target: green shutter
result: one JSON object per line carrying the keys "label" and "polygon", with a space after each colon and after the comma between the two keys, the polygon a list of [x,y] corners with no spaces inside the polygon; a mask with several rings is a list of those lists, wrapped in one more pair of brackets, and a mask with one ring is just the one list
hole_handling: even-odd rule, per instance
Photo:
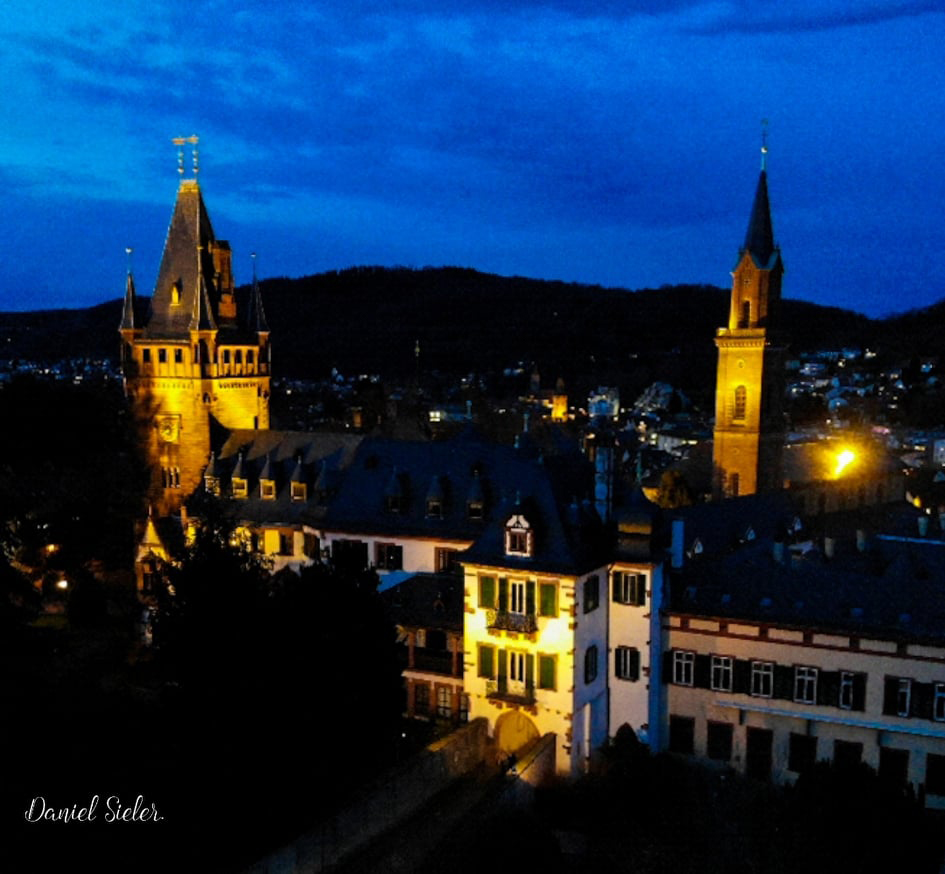
{"label": "green shutter", "polygon": [[498,650],[498,677],[500,681],[505,680],[507,676],[507,652],[503,649]]}
{"label": "green shutter", "polygon": [[539,655],[539,688],[553,690],[555,689],[555,660],[553,656],[545,655]]}
{"label": "green shutter", "polygon": [[526,582],[526,614],[530,616],[534,616],[536,611],[535,594],[535,582],[530,580]]}
{"label": "green shutter", "polygon": [[498,611],[504,613],[508,611],[508,580],[505,578],[499,578]]}
{"label": "green shutter", "polygon": [[621,574],[615,570],[612,574],[612,601],[619,604],[621,600],[620,595],[620,580]]}
{"label": "green shutter", "polygon": [[629,678],[633,681],[639,680],[640,672],[640,651],[636,648],[630,648],[629,665]]}
{"label": "green shutter", "polygon": [[492,646],[479,644],[479,676],[491,679],[494,675],[494,649]]}
{"label": "green shutter", "polygon": [[525,660],[525,681],[527,689],[534,689],[534,654],[527,653]]}
{"label": "green shutter", "polygon": [[637,604],[640,606],[645,606],[646,602],[646,576],[643,574],[636,574],[637,598]]}
{"label": "green shutter", "polygon": [[490,576],[482,576],[479,581],[479,606],[482,608],[495,609],[495,578]]}
{"label": "green shutter", "polygon": [[541,583],[539,587],[540,615],[547,617],[557,617],[556,593],[557,587],[555,583]]}

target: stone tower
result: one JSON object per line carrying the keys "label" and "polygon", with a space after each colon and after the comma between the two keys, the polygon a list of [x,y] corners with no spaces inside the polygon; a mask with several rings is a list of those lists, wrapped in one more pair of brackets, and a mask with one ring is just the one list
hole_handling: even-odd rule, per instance
{"label": "stone tower", "polygon": [[777,333],[783,268],[780,252],[774,241],[763,149],[763,161],[745,241],[734,270],[728,326],[717,331],[718,362],[713,453],[714,491],[716,497],[732,497],[780,488],[782,484],[781,465],[784,437],[783,397],[784,391],[784,346]]}
{"label": "stone tower", "polygon": [[269,332],[256,279],[248,293],[237,295],[234,285],[229,244],[216,239],[196,177],[196,149],[193,178],[182,178],[164,248],[156,285],[146,314],[137,300],[133,278],[129,269],[121,326],[122,362],[125,389],[142,428],[151,470],[151,499],[158,516],[175,513],[200,482],[211,452],[211,431],[216,424],[226,429],[269,427],[270,364]]}

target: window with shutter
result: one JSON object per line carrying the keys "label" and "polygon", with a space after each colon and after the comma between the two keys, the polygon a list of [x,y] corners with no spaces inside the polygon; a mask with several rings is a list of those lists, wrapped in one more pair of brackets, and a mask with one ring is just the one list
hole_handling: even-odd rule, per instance
{"label": "window with shutter", "polygon": [[478,676],[490,679],[494,677],[494,660],[495,650],[493,646],[489,645],[480,644],[478,648]]}
{"label": "window with shutter", "polygon": [[548,583],[544,582],[539,584],[539,605],[540,615],[544,617],[556,617],[558,613],[557,602],[557,585],[554,583]]}
{"label": "window with shutter", "polygon": [[555,690],[556,686],[556,657],[552,655],[539,654],[538,658],[539,678],[538,684],[540,689],[549,690]]}
{"label": "window with shutter", "polygon": [[638,649],[633,647],[619,646],[615,650],[615,676],[619,679],[634,681],[639,680],[640,668],[640,653]]}
{"label": "window with shutter", "polygon": [[481,576],[479,579],[479,608],[495,609],[496,604],[496,582],[494,577],[488,576]]}

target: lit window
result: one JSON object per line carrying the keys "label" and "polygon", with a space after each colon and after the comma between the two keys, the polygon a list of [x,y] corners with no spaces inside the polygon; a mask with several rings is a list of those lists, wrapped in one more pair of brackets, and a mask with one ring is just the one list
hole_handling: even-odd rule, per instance
{"label": "lit window", "polygon": [[638,681],[640,674],[640,653],[638,649],[634,647],[618,646],[615,650],[615,676],[620,679],[632,681]]}
{"label": "lit window", "polygon": [[678,685],[693,686],[695,654],[690,651],[681,651],[677,650],[673,652],[673,683]]}
{"label": "lit window", "polygon": [[260,494],[263,499],[271,500],[275,498],[276,493],[274,480],[262,480],[260,483]]}
{"label": "lit window", "polygon": [[711,658],[710,681],[711,689],[724,692],[731,692],[733,688],[733,659],[729,656],[723,656],[713,655]]}
{"label": "lit window", "polygon": [[220,486],[219,477],[208,475],[204,477],[205,488],[208,493],[219,496],[220,492]]}
{"label": "lit window", "polygon": [[469,520],[481,520],[483,517],[483,503],[480,501],[470,501],[467,505],[467,512]]}
{"label": "lit window", "polygon": [[235,498],[246,498],[248,494],[248,483],[246,479],[233,477],[232,482],[232,493]]}
{"label": "lit window", "polygon": [[459,550],[437,547],[435,550],[435,570],[439,573],[449,572],[456,567],[456,560]]}
{"label": "lit window", "polygon": [[801,703],[813,704],[816,703],[816,698],[817,680],[818,672],[817,668],[801,666],[795,666],[794,701]]}
{"label": "lit window", "polygon": [[291,485],[291,499],[294,501],[305,501],[307,497],[307,487],[305,483],[299,482],[293,482]]}
{"label": "lit window", "polygon": [[518,514],[510,518],[506,526],[506,533],[505,540],[507,555],[527,557],[532,556],[533,533],[527,520],[522,515]]}
{"label": "lit window", "polygon": [[633,605],[646,605],[646,575],[641,573],[624,571],[614,571],[613,576],[613,600],[617,603]]}
{"label": "lit window", "polygon": [[746,411],[747,391],[745,385],[740,385],[735,389],[734,398],[734,409],[733,418],[737,420],[743,420],[746,416]]}
{"label": "lit window", "polygon": [[751,681],[750,694],[757,697],[772,697],[773,691],[774,665],[770,662],[751,661]]}

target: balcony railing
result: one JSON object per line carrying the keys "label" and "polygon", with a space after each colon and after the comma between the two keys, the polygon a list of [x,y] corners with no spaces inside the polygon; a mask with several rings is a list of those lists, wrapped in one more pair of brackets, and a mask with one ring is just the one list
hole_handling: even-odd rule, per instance
{"label": "balcony railing", "polygon": [[535,703],[535,690],[533,684],[520,684],[514,683],[510,684],[507,678],[500,678],[496,680],[486,680],[486,693],[487,697],[500,699],[511,703],[530,704]]}
{"label": "balcony railing", "polygon": [[414,669],[419,670],[442,674],[448,676],[452,676],[453,664],[453,656],[451,652],[447,651],[432,651],[416,648],[414,651]]}
{"label": "balcony railing", "polygon": [[534,633],[537,629],[537,621],[535,615],[513,613],[491,609],[487,613],[487,627],[490,628],[525,633]]}

